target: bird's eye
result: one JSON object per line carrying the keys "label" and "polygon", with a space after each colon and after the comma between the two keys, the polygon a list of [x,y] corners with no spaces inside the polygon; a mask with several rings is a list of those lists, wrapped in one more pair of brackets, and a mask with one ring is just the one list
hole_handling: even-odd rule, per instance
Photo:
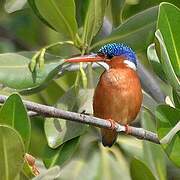
{"label": "bird's eye", "polygon": [[107,57],[104,55],[106,54],[101,53],[97,53],[97,55],[103,58]]}
{"label": "bird's eye", "polygon": [[113,55],[107,54],[106,57],[108,59],[112,59],[113,57]]}

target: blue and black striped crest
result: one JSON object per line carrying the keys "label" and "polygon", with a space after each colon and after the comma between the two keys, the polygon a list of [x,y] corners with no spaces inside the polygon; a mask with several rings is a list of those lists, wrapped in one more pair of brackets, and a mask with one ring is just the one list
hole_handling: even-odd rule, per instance
{"label": "blue and black striped crest", "polygon": [[132,62],[137,66],[136,55],[135,53],[131,48],[124,44],[120,43],[111,43],[113,44],[109,44],[105,45],[99,49],[98,54],[103,54],[107,56],[108,58],[112,58],[114,56],[124,56],[128,60]]}

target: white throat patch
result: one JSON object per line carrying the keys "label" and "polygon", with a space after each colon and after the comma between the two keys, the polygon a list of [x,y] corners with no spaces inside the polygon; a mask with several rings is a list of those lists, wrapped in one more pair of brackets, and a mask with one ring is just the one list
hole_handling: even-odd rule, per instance
{"label": "white throat patch", "polygon": [[132,62],[128,60],[124,60],[124,63],[129,67],[136,71],[136,69],[137,69],[135,64]]}

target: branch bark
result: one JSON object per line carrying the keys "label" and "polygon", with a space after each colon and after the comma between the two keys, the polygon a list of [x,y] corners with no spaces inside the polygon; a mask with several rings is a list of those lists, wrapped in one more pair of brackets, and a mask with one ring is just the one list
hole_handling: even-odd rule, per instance
{"label": "branch bark", "polygon": [[[112,130],[114,130],[119,133],[125,133],[138,138],[153,142],[153,143],[160,144],[157,134],[154,133],[141,128],[131,127],[133,126],[128,126],[128,134],[126,130],[127,129],[126,127],[121,125],[115,122],[113,128],[112,128],[112,124],[111,122],[104,119],[99,118],[78,113],[62,110],[54,107],[40,104],[28,101],[24,101],[23,99],[23,102],[26,107],[30,112],[29,114],[33,114],[35,115],[37,113],[42,116],[47,117],[61,118],[75,122],[77,122],[92,125],[101,128],[114,129]],[[0,95],[0,103],[4,103],[7,99],[9,97],[2,95]]]}

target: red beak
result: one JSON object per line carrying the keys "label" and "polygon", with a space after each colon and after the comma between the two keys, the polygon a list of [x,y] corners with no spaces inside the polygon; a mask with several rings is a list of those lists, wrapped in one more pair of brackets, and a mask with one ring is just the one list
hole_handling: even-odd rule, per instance
{"label": "red beak", "polygon": [[105,59],[105,57],[94,54],[92,55],[88,55],[76,57],[64,60],[67,62],[75,63],[84,62],[93,62],[104,61]]}

